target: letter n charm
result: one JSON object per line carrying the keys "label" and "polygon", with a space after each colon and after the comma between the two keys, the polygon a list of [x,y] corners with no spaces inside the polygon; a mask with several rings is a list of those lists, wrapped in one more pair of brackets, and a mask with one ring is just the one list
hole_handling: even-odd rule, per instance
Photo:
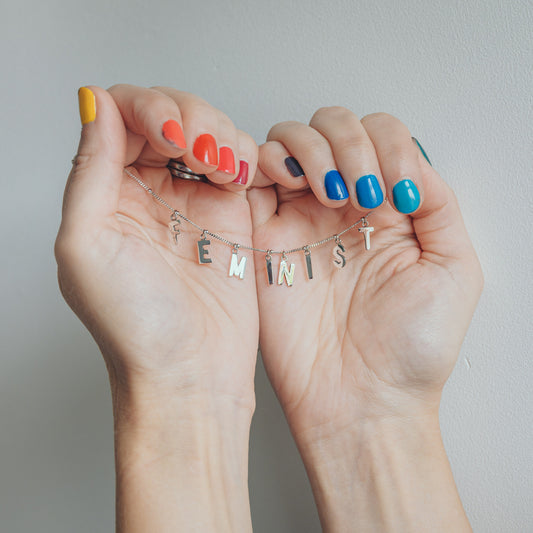
{"label": "letter n charm", "polygon": [[278,280],[278,285],[282,285],[284,280],[290,288],[293,284],[295,268],[295,264],[290,264],[290,271],[287,266],[287,258],[285,253],[282,254],[282,259],[280,262]]}

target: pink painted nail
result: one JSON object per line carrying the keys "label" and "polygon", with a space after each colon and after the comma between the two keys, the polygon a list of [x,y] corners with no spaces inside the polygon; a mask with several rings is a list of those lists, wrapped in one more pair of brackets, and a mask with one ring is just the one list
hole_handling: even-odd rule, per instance
{"label": "pink painted nail", "polygon": [[249,166],[247,162],[241,159],[240,164],[239,173],[237,177],[233,182],[234,183],[242,185],[246,185],[246,184],[248,180],[248,172]]}

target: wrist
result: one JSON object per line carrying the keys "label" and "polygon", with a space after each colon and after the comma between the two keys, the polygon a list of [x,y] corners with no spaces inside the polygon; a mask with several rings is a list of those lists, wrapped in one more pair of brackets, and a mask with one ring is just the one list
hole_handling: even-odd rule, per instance
{"label": "wrist", "polygon": [[333,435],[312,441],[300,442],[299,446],[310,479],[324,531],[341,531],[350,530],[365,531],[467,532],[471,530],[461,504],[442,442],[437,412],[423,416],[408,418],[396,418],[368,420],[353,427],[348,427]]}
{"label": "wrist", "polygon": [[138,531],[149,529],[163,532],[176,530],[189,528],[199,531],[251,531],[248,491],[248,446],[252,409],[221,399],[217,401],[211,396],[197,394],[181,395],[160,389],[157,394],[150,389],[136,388],[114,388],[113,393],[117,487],[117,522],[119,532],[125,524],[139,524]]}

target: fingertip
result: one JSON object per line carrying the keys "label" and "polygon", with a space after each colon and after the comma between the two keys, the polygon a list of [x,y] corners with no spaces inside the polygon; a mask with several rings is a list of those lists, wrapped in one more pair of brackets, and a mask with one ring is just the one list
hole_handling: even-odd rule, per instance
{"label": "fingertip", "polygon": [[392,204],[399,213],[413,215],[420,207],[422,203],[421,187],[417,185],[411,177],[403,176],[392,188]]}
{"label": "fingertip", "polygon": [[278,141],[270,140],[259,147],[259,160],[258,165],[261,169],[263,175],[266,176],[270,183],[276,183],[288,189],[295,190],[306,188],[308,183],[304,171],[296,158],[292,156],[284,145]]}
{"label": "fingertip", "polygon": [[172,146],[180,150],[187,150],[187,145],[182,127],[177,120],[171,119],[167,119],[164,123],[161,129],[161,132],[165,140],[169,142]]}
{"label": "fingertip", "polygon": [[82,126],[84,126],[92,122],[96,119],[96,98],[95,94],[91,88],[87,86],[83,86],[78,89],[78,103],[80,118]]}

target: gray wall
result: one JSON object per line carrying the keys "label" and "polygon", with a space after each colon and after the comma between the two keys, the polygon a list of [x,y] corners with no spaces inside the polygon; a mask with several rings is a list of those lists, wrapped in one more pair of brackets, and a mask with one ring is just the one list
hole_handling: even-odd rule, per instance
{"label": "gray wall", "polygon": [[[0,532],[111,532],[114,518],[114,492],[111,408],[104,364],[91,337],[62,301],[56,283],[52,247],[59,222],[62,191],[79,136],[76,89],[90,83],[106,87],[117,82],[168,85],[197,93],[232,117],[237,125],[262,143],[270,126],[281,119],[307,121],[318,106],[345,105],[360,115],[386,110],[405,121],[423,144],[434,163],[456,191],[486,274],[486,288],[454,373],[446,389],[442,409],[442,424],[447,448],[463,500],[476,531],[487,533],[532,532],[533,468],[531,318],[533,115],[532,111],[533,15],[529,0],[365,1],[270,1],[140,2],[30,0],[26,2],[3,2],[0,23],[2,71],[1,96],[1,216],[0,501]],[[255,532],[315,532],[320,530],[304,471],[261,365],[257,375],[257,407],[251,438],[250,487]]]}

